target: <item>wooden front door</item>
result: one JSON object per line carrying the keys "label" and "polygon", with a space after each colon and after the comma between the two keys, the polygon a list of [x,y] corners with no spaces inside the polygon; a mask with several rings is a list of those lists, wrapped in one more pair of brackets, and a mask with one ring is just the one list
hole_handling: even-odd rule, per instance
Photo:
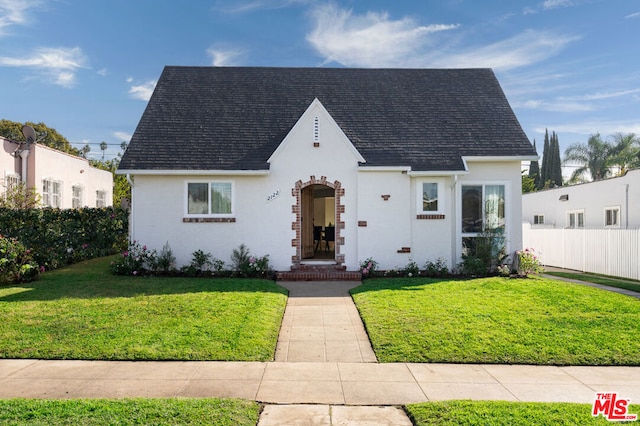
{"label": "wooden front door", "polygon": [[313,233],[314,205],[313,186],[309,186],[302,189],[301,196],[301,228],[302,250],[302,258],[310,258],[314,256],[314,240]]}

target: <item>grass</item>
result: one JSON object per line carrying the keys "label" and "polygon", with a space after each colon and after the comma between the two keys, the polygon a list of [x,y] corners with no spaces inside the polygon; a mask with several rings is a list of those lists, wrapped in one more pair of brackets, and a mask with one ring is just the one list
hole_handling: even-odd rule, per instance
{"label": "grass", "polygon": [[38,281],[23,285],[0,288],[0,358],[133,360],[217,360],[262,361],[273,359],[278,333],[286,302],[286,290],[267,280],[127,277],[110,275],[107,268],[112,258],[102,258],[84,262],[60,270],[44,273]]}
{"label": "grass", "polygon": [[558,272],[552,271],[554,272],[545,272],[545,274],[565,278],[589,282],[633,291],[640,293],[640,282],[636,281],[619,279],[612,277],[603,276],[595,274],[587,273]]}
{"label": "grass", "polygon": [[507,363],[512,364],[561,365],[640,365],[640,342],[637,338],[640,321],[640,301],[634,298],[589,287],[544,278],[512,279],[496,277],[470,280],[440,280],[421,278],[366,280],[363,285],[351,290],[377,356],[381,362]]}
{"label": "grass", "polygon": [[[591,417],[591,404],[559,403],[538,403],[487,401],[444,401],[407,405],[406,410],[415,426],[438,425],[490,425],[494,426],[529,425],[601,425],[612,424],[601,415],[597,417]],[[633,414],[640,414],[640,405],[630,405],[628,413]]]}
{"label": "grass", "polygon": [[0,424],[61,425],[192,425],[210,424],[235,426],[240,425],[255,426],[259,417],[260,405],[254,402],[228,399],[145,399],[101,400],[35,400],[12,399],[8,400],[0,400]]}

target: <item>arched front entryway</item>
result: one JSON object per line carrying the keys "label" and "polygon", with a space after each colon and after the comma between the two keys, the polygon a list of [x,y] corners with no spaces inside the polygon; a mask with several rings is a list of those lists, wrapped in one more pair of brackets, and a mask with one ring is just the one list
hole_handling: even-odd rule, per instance
{"label": "arched front entryway", "polygon": [[296,236],[292,242],[297,251],[292,259],[293,267],[299,266],[304,260],[328,260],[340,265],[344,263],[344,256],[341,252],[341,246],[345,244],[341,233],[344,228],[344,223],[341,219],[344,212],[344,207],[341,202],[344,191],[339,181],[329,182],[324,176],[318,179],[313,176],[306,182],[298,181],[291,194],[296,198],[296,203],[291,207],[296,216],[291,228],[296,231]]}

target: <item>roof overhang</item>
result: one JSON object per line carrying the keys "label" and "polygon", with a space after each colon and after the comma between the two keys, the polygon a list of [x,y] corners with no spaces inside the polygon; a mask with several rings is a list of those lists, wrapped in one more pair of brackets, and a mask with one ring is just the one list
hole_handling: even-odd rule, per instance
{"label": "roof overhang", "polygon": [[117,170],[115,174],[124,175],[140,175],[187,176],[201,175],[210,176],[232,175],[255,176],[264,176],[269,174],[270,170],[150,170],[125,169],[121,170]]}

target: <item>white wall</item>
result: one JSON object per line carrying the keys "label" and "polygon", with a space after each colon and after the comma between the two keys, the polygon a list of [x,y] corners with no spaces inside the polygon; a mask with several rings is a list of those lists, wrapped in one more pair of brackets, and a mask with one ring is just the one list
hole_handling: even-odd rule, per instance
{"label": "white wall", "polygon": [[83,199],[82,206],[91,207],[96,207],[96,191],[101,190],[106,192],[105,205],[111,207],[113,196],[113,176],[111,172],[97,169],[89,165],[88,160],[61,152],[42,145],[31,145],[31,153],[29,157],[28,185],[35,186],[38,193],[42,196],[42,180],[46,178],[61,181],[63,185],[62,194],[61,208],[72,208],[72,186],[78,185],[83,187]]}
{"label": "white wall", "polygon": [[[600,228],[605,226],[605,207],[620,207],[620,227],[625,227],[628,219],[628,228],[636,228],[640,227],[640,174],[640,170],[632,170],[622,177],[540,191],[523,195],[523,210],[522,221],[526,223],[533,223],[533,215],[545,215],[545,226],[563,228],[567,226],[567,211],[584,211],[585,228]],[[560,195],[568,195],[568,201],[560,201]]]}

